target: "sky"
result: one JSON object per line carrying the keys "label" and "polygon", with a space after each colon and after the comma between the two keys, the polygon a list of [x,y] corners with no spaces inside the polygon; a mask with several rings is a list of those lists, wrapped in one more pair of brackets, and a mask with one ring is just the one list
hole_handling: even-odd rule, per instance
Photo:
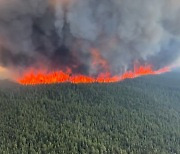
{"label": "sky", "polygon": [[[60,69],[65,70],[67,67],[71,69],[72,73],[76,73],[92,75],[96,75],[106,68],[108,68],[113,75],[121,74],[125,71],[133,69],[133,64],[138,61],[143,65],[148,64],[152,64],[156,70],[170,65],[180,66],[180,37],[180,0],[0,0],[0,78],[5,78],[12,77],[12,72],[18,72],[25,71],[29,68],[45,67],[49,70],[53,70]],[[95,59],[99,59],[99,62],[96,63],[97,67],[92,67],[93,51],[97,51]],[[106,63],[108,67],[104,67]],[[101,61],[107,61],[104,63]]]}
{"label": "sky", "polygon": [[8,71],[9,70],[0,66],[0,79],[6,79],[10,78],[10,72]]}

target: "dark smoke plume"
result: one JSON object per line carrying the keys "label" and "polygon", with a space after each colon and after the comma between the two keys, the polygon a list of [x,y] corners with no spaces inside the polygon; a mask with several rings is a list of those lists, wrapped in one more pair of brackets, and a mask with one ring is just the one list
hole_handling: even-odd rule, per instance
{"label": "dark smoke plume", "polygon": [[0,65],[6,67],[22,68],[31,67],[38,67],[38,65],[43,63],[47,68],[51,70],[71,68],[73,72],[87,74],[95,72],[91,66],[91,49],[98,49],[103,58],[107,60],[111,71],[118,74],[121,70],[129,69],[135,61],[151,63],[157,68],[173,64],[180,56],[180,26],[180,2],[177,0],[120,0],[37,0],[0,0]]}

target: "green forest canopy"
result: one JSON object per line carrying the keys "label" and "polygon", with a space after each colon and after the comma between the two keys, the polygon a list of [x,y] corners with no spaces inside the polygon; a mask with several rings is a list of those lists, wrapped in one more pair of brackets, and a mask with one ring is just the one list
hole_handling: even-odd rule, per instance
{"label": "green forest canopy", "polygon": [[109,154],[114,153],[121,154],[161,154],[180,153],[180,74],[176,73],[168,73],[168,74],[157,76],[148,76],[118,83],[106,84],[81,84],[77,85],[71,84],[60,84],[32,86],[21,86],[7,81],[0,83],[0,153],[59,153],[63,154],[74,153],[90,153],[94,154],[98,153]]}

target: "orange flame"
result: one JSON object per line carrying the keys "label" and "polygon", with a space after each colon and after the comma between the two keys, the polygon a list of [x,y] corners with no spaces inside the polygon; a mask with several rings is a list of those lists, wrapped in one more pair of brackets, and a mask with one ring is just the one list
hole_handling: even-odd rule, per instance
{"label": "orange flame", "polygon": [[161,69],[155,70],[154,71],[151,65],[146,65],[148,66],[141,66],[137,68],[137,67],[132,71],[128,71],[124,73],[121,75],[112,76],[110,73],[102,73],[95,77],[84,75],[79,74],[71,75],[70,75],[69,71],[65,72],[61,71],[56,71],[48,73],[44,71],[40,70],[36,70],[32,69],[28,70],[23,76],[17,79],[17,82],[23,85],[28,85],[45,84],[60,83],[64,83],[68,82],[77,84],[82,83],[107,83],[118,82],[126,79],[140,77],[140,76],[149,75],[155,75],[163,73],[170,71],[170,67],[165,67]]}
{"label": "orange flame", "polygon": [[102,69],[100,70],[102,71],[106,71],[104,72],[108,71],[109,73],[109,64],[107,60],[103,57],[99,51],[99,50],[94,48],[94,49],[91,50],[92,61],[92,65],[93,69],[98,68]]}

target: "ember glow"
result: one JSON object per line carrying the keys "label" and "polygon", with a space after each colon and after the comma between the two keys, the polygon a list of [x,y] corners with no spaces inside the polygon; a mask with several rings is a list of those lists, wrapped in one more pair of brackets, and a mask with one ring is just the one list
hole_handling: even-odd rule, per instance
{"label": "ember glow", "polygon": [[165,67],[161,69],[155,70],[152,69],[154,68],[150,65],[146,65],[148,66],[143,66],[135,67],[133,71],[128,71],[124,73],[121,75],[117,75],[113,76],[109,73],[102,73],[100,74],[96,77],[88,76],[80,74],[78,74],[72,75],[69,71],[65,72],[61,71],[48,72],[48,73],[44,71],[31,69],[25,73],[22,77],[17,79],[17,82],[23,85],[27,85],[46,84],[61,83],[65,83],[67,82],[76,84],[83,83],[110,83],[122,81],[126,79],[134,78],[147,75],[155,75],[163,73],[170,71],[170,69],[169,67]]}

